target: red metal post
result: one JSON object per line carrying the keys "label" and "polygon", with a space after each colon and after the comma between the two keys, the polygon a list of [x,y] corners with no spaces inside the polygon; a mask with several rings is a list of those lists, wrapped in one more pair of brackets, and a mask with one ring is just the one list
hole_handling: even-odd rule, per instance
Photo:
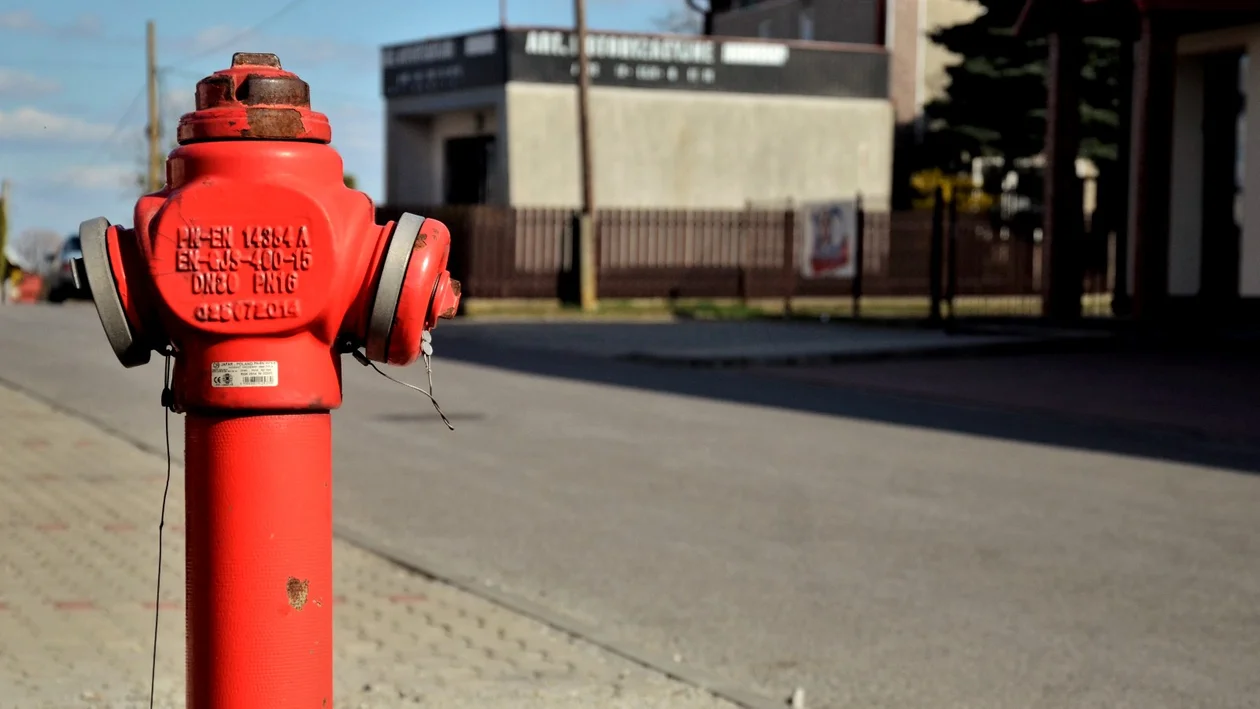
{"label": "red metal post", "polygon": [[190,413],[185,423],[186,477],[188,707],[192,709],[258,709],[262,707],[328,707],[332,701],[332,601],[331,414],[323,413],[263,415],[213,415]]}

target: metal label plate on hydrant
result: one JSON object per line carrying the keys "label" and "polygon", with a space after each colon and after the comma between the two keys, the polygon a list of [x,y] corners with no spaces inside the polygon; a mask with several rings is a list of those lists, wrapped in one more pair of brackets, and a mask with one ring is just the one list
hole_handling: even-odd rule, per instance
{"label": "metal label plate on hydrant", "polygon": [[211,367],[211,385],[216,388],[235,387],[274,387],[279,385],[278,368],[278,361],[242,361],[238,362],[212,362]]}

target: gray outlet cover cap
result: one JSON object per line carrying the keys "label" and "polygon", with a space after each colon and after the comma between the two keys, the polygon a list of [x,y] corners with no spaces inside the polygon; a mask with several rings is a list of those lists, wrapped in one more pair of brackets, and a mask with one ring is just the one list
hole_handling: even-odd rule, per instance
{"label": "gray outlet cover cap", "polygon": [[411,213],[404,213],[397,221],[383,260],[380,277],[373,302],[364,354],[372,361],[387,363],[389,339],[414,247],[425,218]]}
{"label": "gray outlet cover cap", "polygon": [[91,295],[107,338],[116,356],[124,367],[130,368],[147,364],[150,360],[150,349],[137,341],[128,322],[125,310],[119,296],[109,257],[107,239],[108,219],[98,217],[81,223],[79,231],[82,254],[82,268],[87,280]]}

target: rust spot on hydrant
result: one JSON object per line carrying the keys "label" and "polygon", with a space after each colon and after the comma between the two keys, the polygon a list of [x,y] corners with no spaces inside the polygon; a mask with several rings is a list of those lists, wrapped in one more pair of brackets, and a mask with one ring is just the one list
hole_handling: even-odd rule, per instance
{"label": "rust spot on hydrant", "polygon": [[309,585],[309,581],[305,580],[300,580],[294,577],[289,577],[286,587],[289,605],[296,610],[302,610],[307,601]]}
{"label": "rust spot on hydrant", "polygon": [[246,138],[287,139],[297,138],[305,133],[301,112],[294,109],[282,108],[250,108],[245,111],[249,126],[241,131],[240,136]]}

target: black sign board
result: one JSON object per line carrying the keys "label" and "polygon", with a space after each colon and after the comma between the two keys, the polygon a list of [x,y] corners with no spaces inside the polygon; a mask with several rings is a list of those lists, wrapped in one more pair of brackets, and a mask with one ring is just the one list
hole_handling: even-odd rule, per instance
{"label": "black sign board", "polygon": [[[881,50],[805,46],[751,39],[594,33],[588,34],[587,47],[591,78],[593,85],[678,90],[865,98],[888,98],[888,55]],[[437,93],[515,81],[562,84],[577,82],[577,44],[574,32],[548,29],[511,29],[392,47],[383,50],[384,88],[386,97]]]}
{"label": "black sign board", "polygon": [[383,92],[386,97],[436,94],[472,88],[501,85],[507,81],[507,70],[504,34],[503,30],[489,30],[476,34],[432,39],[413,43],[382,48]]}

